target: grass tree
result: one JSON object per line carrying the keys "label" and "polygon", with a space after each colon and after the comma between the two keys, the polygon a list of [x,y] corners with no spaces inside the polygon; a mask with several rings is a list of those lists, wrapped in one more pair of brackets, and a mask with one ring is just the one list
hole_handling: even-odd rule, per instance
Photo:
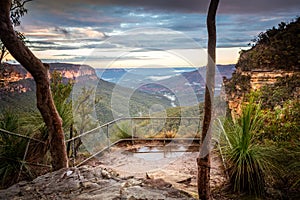
{"label": "grass tree", "polygon": [[[9,186],[19,180],[20,176],[23,178],[29,178],[33,177],[30,165],[24,162],[24,153],[25,153],[28,141],[25,139],[15,136],[7,134],[0,132],[0,175],[1,179],[0,188],[4,188]],[[8,108],[0,113],[0,129],[11,132],[21,133],[25,136],[24,131],[22,128],[19,114],[12,110],[13,109]],[[30,157],[35,156],[31,154],[26,157],[26,161]]]}
{"label": "grass tree", "polygon": [[259,104],[255,104],[251,102],[245,106],[242,111],[242,115],[237,119],[233,121],[227,120],[221,129],[223,133],[222,148],[224,155],[230,182],[234,191],[239,193],[242,192],[246,192],[258,196],[262,196],[264,193],[266,178],[274,174],[277,168],[275,163],[276,157],[276,150],[271,146],[266,146],[256,138],[256,134],[261,130],[263,126],[264,118]]}

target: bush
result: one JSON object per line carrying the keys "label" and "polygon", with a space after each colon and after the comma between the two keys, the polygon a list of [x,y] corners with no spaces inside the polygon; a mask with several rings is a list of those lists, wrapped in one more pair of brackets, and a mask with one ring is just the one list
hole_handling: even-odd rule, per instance
{"label": "bush", "polygon": [[113,133],[117,138],[118,139],[124,139],[131,138],[132,136],[132,130],[131,126],[129,122],[123,122],[116,124],[115,128],[116,128],[115,132]]}

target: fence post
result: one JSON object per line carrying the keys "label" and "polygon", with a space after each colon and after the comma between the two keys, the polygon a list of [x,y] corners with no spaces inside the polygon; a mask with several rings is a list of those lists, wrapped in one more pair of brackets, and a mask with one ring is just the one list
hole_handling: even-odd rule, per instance
{"label": "fence post", "polygon": [[132,145],[134,145],[134,134],[135,136],[134,129],[134,123],[133,122],[134,118],[131,118],[131,122],[132,136]]}
{"label": "fence post", "polygon": [[17,181],[19,181],[19,177],[20,178],[23,166],[26,161],[25,162],[28,151],[30,142],[30,139],[28,139],[28,140],[25,151],[23,158],[24,159],[20,162],[22,163],[20,167],[20,170],[18,176]]}
{"label": "fence post", "polygon": [[75,155],[75,139],[73,139],[72,142],[72,147],[73,161],[73,165],[74,167],[76,162],[75,158],[76,160]]}
{"label": "fence post", "polygon": [[109,124],[107,124],[106,127],[106,134],[108,142],[108,149],[110,153],[110,143],[109,130]]}

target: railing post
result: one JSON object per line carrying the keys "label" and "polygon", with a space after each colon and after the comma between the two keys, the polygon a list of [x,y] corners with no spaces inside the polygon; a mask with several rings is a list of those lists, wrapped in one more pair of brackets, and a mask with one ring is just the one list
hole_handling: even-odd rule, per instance
{"label": "railing post", "polygon": [[134,130],[134,124],[133,126],[134,123],[133,122],[134,118],[131,118],[131,122],[132,136],[132,145],[134,145],[134,133],[135,135]]}
{"label": "railing post", "polygon": [[30,139],[28,139],[28,140],[25,151],[23,158],[22,162],[21,160],[22,163],[20,167],[20,169],[17,180],[18,182],[21,175],[22,170],[25,162],[29,147],[30,141]]}
{"label": "railing post", "polygon": [[76,162],[75,157],[75,139],[73,139],[72,142],[72,149],[73,161],[73,165],[74,167]]}
{"label": "railing post", "polygon": [[108,149],[110,153],[110,143],[109,130],[109,124],[107,124],[106,129],[106,134],[108,142]]}

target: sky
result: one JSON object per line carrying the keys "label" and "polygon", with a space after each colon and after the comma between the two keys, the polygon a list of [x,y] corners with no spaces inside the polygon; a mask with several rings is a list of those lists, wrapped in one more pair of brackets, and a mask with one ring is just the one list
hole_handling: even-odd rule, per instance
{"label": "sky", "polygon": [[[34,0],[26,4],[28,12],[22,19],[21,24],[17,29],[25,34],[29,42],[27,44],[37,57],[46,62],[61,62],[87,64],[95,68],[122,67],[163,67],[204,66],[207,61],[206,49],[207,43],[206,16],[209,0],[50,0]],[[249,1],[237,0],[220,0],[217,16],[217,64],[236,64],[241,49],[247,49],[251,40],[261,32],[278,25],[281,21],[288,22],[299,16],[300,0],[253,0]]]}

